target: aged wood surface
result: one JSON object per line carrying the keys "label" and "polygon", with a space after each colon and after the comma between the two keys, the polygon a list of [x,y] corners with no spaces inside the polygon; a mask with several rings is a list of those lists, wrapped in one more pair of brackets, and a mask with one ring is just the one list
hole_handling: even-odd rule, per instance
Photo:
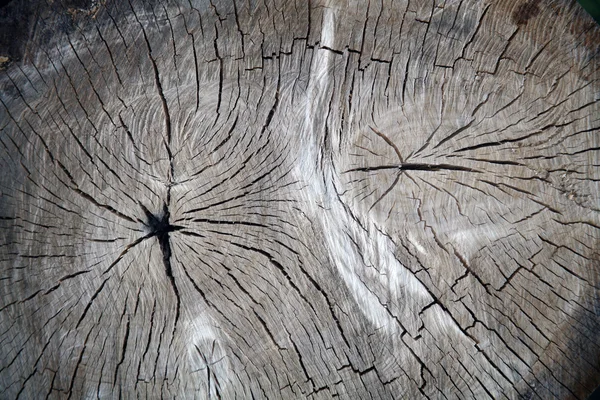
{"label": "aged wood surface", "polygon": [[[129,1],[32,2],[12,45],[1,54],[0,91],[0,399],[72,398],[371,399],[584,399],[600,382],[600,62],[600,30],[574,1],[381,0]],[[21,15],[15,1],[0,11]],[[3,27],[3,42],[12,33]]]}

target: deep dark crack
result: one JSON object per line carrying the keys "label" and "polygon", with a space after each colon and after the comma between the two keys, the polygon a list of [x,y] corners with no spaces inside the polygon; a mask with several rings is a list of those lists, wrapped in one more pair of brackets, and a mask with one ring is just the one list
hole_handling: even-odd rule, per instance
{"label": "deep dark crack", "polygon": [[146,226],[150,229],[150,233],[146,238],[157,237],[163,256],[163,261],[165,265],[167,275],[173,283],[174,290],[178,294],[174,281],[170,260],[171,256],[171,250],[169,233],[172,232],[183,229],[183,226],[173,225],[169,223],[170,213],[166,202],[163,206],[163,210],[162,215],[157,215],[153,214],[144,206],[140,204],[146,216],[147,221]]}
{"label": "deep dark crack", "polygon": [[176,225],[171,225],[169,221],[170,213],[167,204],[163,204],[163,211],[162,215],[154,215],[145,207],[143,205],[141,206],[145,213],[147,221],[146,224],[150,230],[150,236],[148,237],[156,236],[161,244],[161,248],[164,254],[163,244],[166,240],[167,244],[169,240],[169,233],[178,230],[183,229],[183,227]]}
{"label": "deep dark crack", "polygon": [[180,296],[173,273],[171,261],[171,253],[172,255],[169,233],[172,232],[183,229],[183,226],[174,225],[170,224],[169,220],[170,214],[167,204],[164,202],[162,215],[156,215],[151,213],[146,207],[141,204],[140,205],[146,215],[147,220],[145,224],[151,230],[147,238],[150,238],[156,236],[162,253],[165,272],[170,282],[177,299],[177,307],[175,321],[176,326],[179,315],[180,301]]}

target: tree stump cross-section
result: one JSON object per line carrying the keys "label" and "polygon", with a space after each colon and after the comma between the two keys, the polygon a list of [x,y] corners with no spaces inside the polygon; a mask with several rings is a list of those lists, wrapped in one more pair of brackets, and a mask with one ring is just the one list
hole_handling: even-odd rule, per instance
{"label": "tree stump cross-section", "polygon": [[586,399],[600,383],[600,29],[575,1],[376,0],[185,0],[77,0],[12,2],[0,7],[0,90],[0,399],[116,398],[317,399]]}

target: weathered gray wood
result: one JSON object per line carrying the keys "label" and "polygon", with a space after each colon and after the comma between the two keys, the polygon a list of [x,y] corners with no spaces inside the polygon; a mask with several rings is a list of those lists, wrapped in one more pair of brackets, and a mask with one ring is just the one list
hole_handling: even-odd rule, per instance
{"label": "weathered gray wood", "polygon": [[32,4],[25,10],[24,39],[3,54],[0,84],[0,398],[339,398],[363,399],[432,398],[582,399],[600,383],[599,259],[600,253],[600,134],[599,29],[574,1],[189,1],[171,2],[130,0]]}

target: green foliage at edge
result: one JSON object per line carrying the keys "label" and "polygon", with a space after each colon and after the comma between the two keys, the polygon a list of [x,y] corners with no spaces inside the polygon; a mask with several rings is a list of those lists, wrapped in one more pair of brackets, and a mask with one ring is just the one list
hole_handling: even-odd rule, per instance
{"label": "green foliage at edge", "polygon": [[591,16],[595,19],[598,24],[600,24],[600,0],[577,0]]}

